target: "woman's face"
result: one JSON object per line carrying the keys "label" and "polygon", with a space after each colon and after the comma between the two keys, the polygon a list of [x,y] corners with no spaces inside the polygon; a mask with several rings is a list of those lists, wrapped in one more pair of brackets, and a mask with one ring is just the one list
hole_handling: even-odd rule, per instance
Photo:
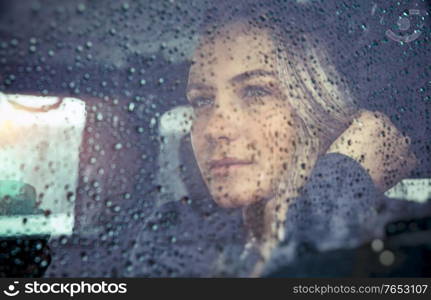
{"label": "woman's face", "polygon": [[286,96],[277,77],[274,45],[267,33],[262,30],[253,30],[243,24],[230,25],[221,31],[215,39],[202,41],[194,55],[194,62],[189,73],[187,97],[194,109],[195,116],[191,134],[193,150],[202,176],[214,200],[223,207],[239,207],[273,197],[281,179],[290,171],[296,137],[296,127],[292,115],[293,111],[286,100]]}

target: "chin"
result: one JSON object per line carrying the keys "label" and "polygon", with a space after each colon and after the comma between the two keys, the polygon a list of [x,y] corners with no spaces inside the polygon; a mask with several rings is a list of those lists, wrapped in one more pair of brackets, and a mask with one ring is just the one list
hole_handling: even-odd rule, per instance
{"label": "chin", "polygon": [[239,195],[229,194],[228,195],[222,194],[218,194],[213,196],[214,201],[221,207],[226,208],[238,208],[247,206],[256,202],[259,201],[257,197],[253,196],[247,197],[247,195],[241,194],[243,195]]}

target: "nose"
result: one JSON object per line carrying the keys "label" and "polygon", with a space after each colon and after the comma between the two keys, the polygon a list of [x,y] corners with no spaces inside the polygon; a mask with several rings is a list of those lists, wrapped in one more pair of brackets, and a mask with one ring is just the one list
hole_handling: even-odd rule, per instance
{"label": "nose", "polygon": [[212,115],[208,120],[204,136],[207,142],[214,144],[223,143],[229,143],[237,138],[237,135],[235,131],[235,126],[232,126],[232,122],[228,119],[229,117],[224,115],[218,111]]}
{"label": "nose", "polygon": [[208,117],[205,128],[204,136],[207,142],[214,144],[214,145],[226,143],[227,144],[237,139],[240,135],[240,128],[241,118],[239,110],[225,104],[219,104]]}

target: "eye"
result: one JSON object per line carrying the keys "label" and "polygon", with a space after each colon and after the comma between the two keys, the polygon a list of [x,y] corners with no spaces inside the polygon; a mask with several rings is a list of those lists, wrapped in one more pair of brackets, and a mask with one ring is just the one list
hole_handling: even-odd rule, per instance
{"label": "eye", "polygon": [[191,99],[190,100],[191,104],[193,108],[200,108],[207,107],[211,106],[214,102],[213,98],[211,97],[202,96],[198,96]]}
{"label": "eye", "polygon": [[248,85],[241,90],[241,96],[245,98],[259,98],[270,95],[272,94],[271,90],[263,86],[255,85]]}

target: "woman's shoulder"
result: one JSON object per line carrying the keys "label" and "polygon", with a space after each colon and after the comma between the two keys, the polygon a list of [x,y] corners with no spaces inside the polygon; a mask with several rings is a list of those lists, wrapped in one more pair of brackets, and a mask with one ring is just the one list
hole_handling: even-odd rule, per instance
{"label": "woman's shoulder", "polygon": [[355,160],[345,155],[337,153],[330,153],[323,156],[316,162],[315,166],[302,190],[301,196],[296,199],[289,207],[286,219],[286,230],[288,239],[309,243],[319,250],[355,247],[372,239],[384,237],[386,224],[399,219],[412,218],[431,214],[431,201],[422,204],[404,200],[387,198],[375,185],[367,171]]}
{"label": "woman's shoulder", "polygon": [[378,208],[381,204],[382,196],[375,187],[371,178],[366,171],[354,160],[347,156],[336,153],[330,153],[321,157],[317,162],[301,192],[301,196],[296,199],[290,206],[287,213],[286,222],[287,237],[290,241],[295,240],[296,243],[307,243],[319,250],[324,250],[343,247],[353,247],[374,236],[381,236],[383,232],[382,228],[375,227],[378,221]]}
{"label": "woman's shoulder", "polygon": [[373,212],[373,208],[377,208],[381,201],[382,194],[378,191],[366,170],[357,162],[353,159],[345,155],[336,153],[329,153],[319,158],[316,163],[305,184],[301,189],[299,198],[293,203],[289,209],[291,213],[296,212],[296,210],[307,210],[307,213],[312,215],[319,214],[325,215],[325,217],[331,217],[330,213],[335,211],[339,212],[343,211],[349,215],[354,209],[356,217],[363,212],[368,214]]}
{"label": "woman's shoulder", "polygon": [[238,252],[243,242],[241,219],[236,211],[227,212],[211,205],[195,206],[189,201],[176,201],[167,203],[155,208],[151,215],[146,220],[139,232],[134,246],[130,255],[130,261],[133,268],[127,272],[125,276],[170,276],[208,276],[213,273],[212,267],[222,251]]}
{"label": "woman's shoulder", "polygon": [[417,215],[422,208],[431,207],[431,203],[423,206],[402,200],[390,199],[384,196],[376,187],[367,171],[355,160],[345,155],[337,153],[329,153],[319,158],[306,183],[302,188],[300,196],[296,198],[288,208],[285,224],[286,237],[274,252],[268,264],[268,271],[280,265],[291,263],[302,254],[301,249],[307,249],[318,252],[334,250],[355,248],[376,238],[383,238],[385,234],[385,225],[392,220],[408,215]]}
{"label": "woman's shoulder", "polygon": [[[329,153],[320,157],[317,161],[303,189],[305,193],[310,195],[324,192],[332,194],[334,196],[336,195],[356,193],[358,198],[362,195],[361,191],[367,191],[374,194],[378,192],[373,182],[371,177],[365,169],[354,159],[346,155],[338,153]],[[340,197],[340,199],[346,199],[346,197]]]}
{"label": "woman's shoulder", "polygon": [[227,235],[235,233],[242,227],[242,220],[240,210],[228,210],[220,208],[211,202],[200,199],[203,203],[194,204],[192,200],[187,198],[182,200],[169,202],[154,208],[150,216],[148,216],[142,230],[146,231],[178,233],[177,234],[183,237],[187,232],[194,233],[189,236],[199,236],[203,232],[206,234],[217,232],[218,236]]}

